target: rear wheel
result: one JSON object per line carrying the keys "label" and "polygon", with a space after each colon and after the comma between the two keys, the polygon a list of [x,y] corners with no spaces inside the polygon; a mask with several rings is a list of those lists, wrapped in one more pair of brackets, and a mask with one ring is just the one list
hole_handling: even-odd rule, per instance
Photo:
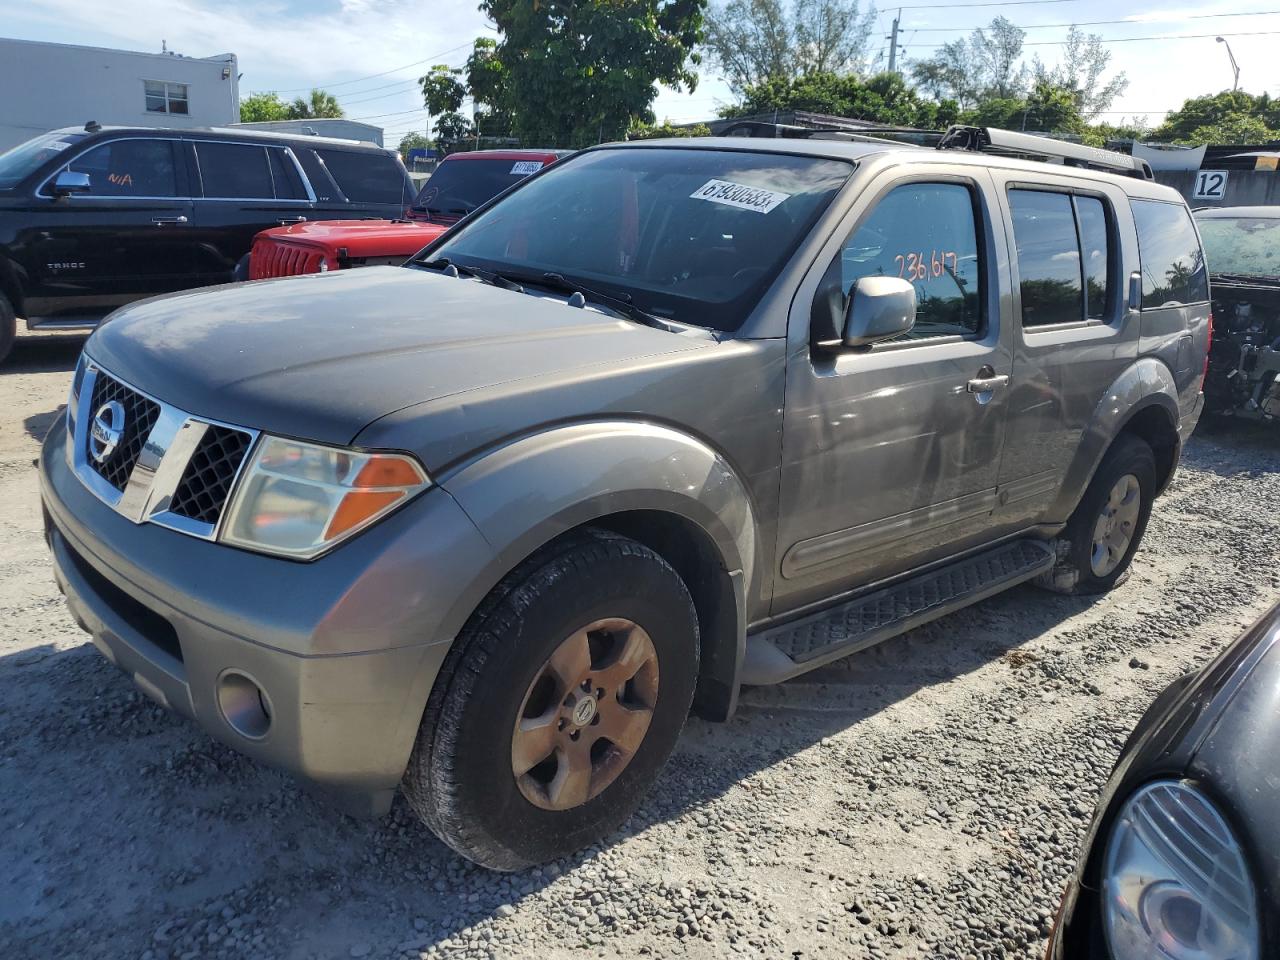
{"label": "rear wheel", "polygon": [[11,351],[16,338],[17,327],[16,320],[16,314],[13,307],[4,295],[0,293],[0,362],[3,362]]}
{"label": "rear wheel", "polygon": [[1105,455],[1083,497],[1069,520],[1059,545],[1059,560],[1056,568],[1037,582],[1061,592],[1090,594],[1106,592],[1123,581],[1146,528],[1156,491],[1156,471],[1154,453],[1146,442],[1134,436],[1121,435]]}
{"label": "rear wheel", "polygon": [[561,543],[523,563],[493,591],[456,640],[430,698],[403,785],[411,805],[439,837],[462,855],[492,869],[513,870],[566,855],[610,833],[629,816],[667,759],[690,708],[698,668],[698,627],[691,599],[683,581],[661,557],[639,543],[602,532],[590,532]]}

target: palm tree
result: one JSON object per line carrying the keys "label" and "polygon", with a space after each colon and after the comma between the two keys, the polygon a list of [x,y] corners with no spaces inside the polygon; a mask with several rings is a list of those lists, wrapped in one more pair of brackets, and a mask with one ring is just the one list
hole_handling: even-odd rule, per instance
{"label": "palm tree", "polygon": [[343,118],[344,114],[334,95],[320,89],[316,88],[311,90],[308,100],[298,96],[289,106],[289,119]]}

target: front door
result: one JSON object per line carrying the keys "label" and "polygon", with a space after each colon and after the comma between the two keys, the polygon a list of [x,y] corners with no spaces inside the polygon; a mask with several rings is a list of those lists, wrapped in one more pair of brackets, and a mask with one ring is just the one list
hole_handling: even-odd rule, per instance
{"label": "front door", "polygon": [[191,201],[187,196],[186,177],[173,141],[156,138],[128,138],[97,144],[70,161],[66,169],[90,176],[89,192],[54,198],[51,179],[32,199],[35,225],[28,236],[32,251],[30,288],[24,306],[30,322],[66,322],[97,318],[130,301],[192,287]]}
{"label": "front door", "polygon": [[[951,554],[990,537],[1012,362],[1002,331],[995,237],[1004,238],[995,221],[991,182],[984,170],[970,176],[904,177],[887,172],[856,202],[837,237],[801,287],[791,314],[779,523],[779,558],[772,612],[777,614]],[[815,292],[838,276],[845,297],[862,276],[895,276],[910,280],[917,293],[917,322],[909,335],[863,348],[830,351],[812,347],[809,324]]]}

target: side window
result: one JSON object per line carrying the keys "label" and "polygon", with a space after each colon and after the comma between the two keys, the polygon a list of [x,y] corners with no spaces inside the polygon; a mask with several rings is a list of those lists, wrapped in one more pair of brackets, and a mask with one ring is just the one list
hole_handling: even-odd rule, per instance
{"label": "side window", "polygon": [[1107,213],[1103,201],[1096,197],[1076,196],[1074,200],[1082,254],[1082,265],[1085,281],[1086,315],[1088,319],[1105,319],[1110,299],[1110,249]]}
{"label": "side window", "polygon": [[329,171],[346,197],[353,202],[398,204],[409,202],[403,169],[394,157],[384,153],[329,150],[318,151]]}
{"label": "side window", "polygon": [[895,276],[911,281],[917,293],[917,321],[908,338],[978,334],[981,327],[980,264],[973,192],[966,185],[946,183],[910,183],[895,188],[885,195],[844,244],[841,254],[842,289],[847,297],[857,280],[867,276]]}
{"label": "side window", "polygon": [[1203,302],[1210,298],[1204,256],[1188,210],[1183,204],[1137,199],[1130,201],[1137,229],[1143,281],[1142,309],[1157,308],[1165,305]]}
{"label": "side window", "polygon": [[346,198],[331,177],[324,163],[315,150],[309,148],[299,149],[295,147],[295,153],[312,187],[318,202],[344,202]]}
{"label": "side window", "polygon": [[274,199],[274,190],[266,150],[263,146],[203,141],[195,144],[205,198],[246,199]]}
{"label": "side window", "polygon": [[296,166],[284,148],[272,148],[267,149],[276,199],[306,200],[307,195]]}
{"label": "side window", "polygon": [[1071,195],[1067,194],[1016,189],[1009,191],[1021,295],[1022,324],[1023,328],[1082,321],[1084,308],[1080,252]]}
{"label": "side window", "polygon": [[165,140],[130,139],[108,142],[90,150],[70,163],[67,170],[88,174],[90,178],[90,196],[107,197],[177,197],[178,193],[175,156],[172,142]]}

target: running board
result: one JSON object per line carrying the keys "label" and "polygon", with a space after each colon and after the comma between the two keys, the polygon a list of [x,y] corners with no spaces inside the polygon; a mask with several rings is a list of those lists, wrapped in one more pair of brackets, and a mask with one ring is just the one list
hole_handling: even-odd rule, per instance
{"label": "running board", "polygon": [[1044,541],[1025,539],[1012,542],[795,621],[749,636],[740,682],[752,685],[777,683],[890,638],[1003,591],[1051,569],[1055,563],[1055,552]]}

